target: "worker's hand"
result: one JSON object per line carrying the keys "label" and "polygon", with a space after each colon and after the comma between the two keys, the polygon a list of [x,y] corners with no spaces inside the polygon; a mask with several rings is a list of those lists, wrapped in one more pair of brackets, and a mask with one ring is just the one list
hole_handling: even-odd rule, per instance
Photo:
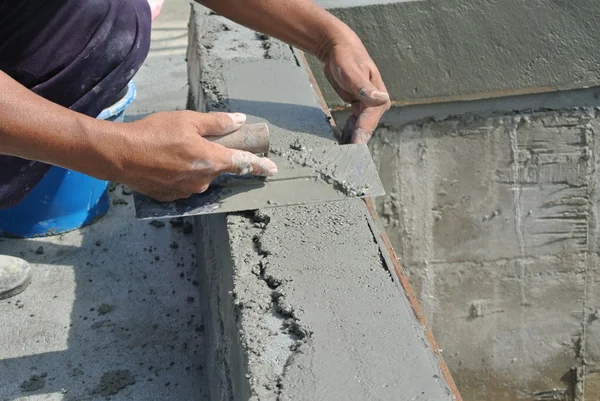
{"label": "worker's hand", "polygon": [[390,99],[378,69],[362,43],[356,36],[344,42],[333,44],[324,60],[324,71],[327,78],[342,100],[350,104],[352,113],[344,126],[342,143],[367,143],[378,124],[381,117],[390,107]]}
{"label": "worker's hand", "polygon": [[277,166],[267,158],[261,158],[251,153],[227,148],[207,140],[202,137],[225,135],[237,130],[245,123],[246,115],[239,113],[199,113],[191,111],[175,111],[154,114],[137,121],[124,124],[124,133],[121,144],[113,144],[113,148],[117,148],[116,164],[120,166],[116,180],[139,192],[161,201],[171,201],[206,191],[211,181],[222,173],[251,174],[263,176],[270,176],[277,173]]}

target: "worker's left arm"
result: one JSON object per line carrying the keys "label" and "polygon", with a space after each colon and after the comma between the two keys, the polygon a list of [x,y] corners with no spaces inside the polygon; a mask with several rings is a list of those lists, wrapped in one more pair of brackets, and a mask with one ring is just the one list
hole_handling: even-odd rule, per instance
{"label": "worker's left arm", "polygon": [[202,4],[220,14],[240,24],[274,37],[314,55],[324,63],[324,72],[330,83],[344,101],[351,104],[352,114],[344,128],[344,141],[355,143],[365,143],[369,140],[381,117],[390,108],[390,99],[378,69],[359,38],[347,25],[310,0],[197,0]]}

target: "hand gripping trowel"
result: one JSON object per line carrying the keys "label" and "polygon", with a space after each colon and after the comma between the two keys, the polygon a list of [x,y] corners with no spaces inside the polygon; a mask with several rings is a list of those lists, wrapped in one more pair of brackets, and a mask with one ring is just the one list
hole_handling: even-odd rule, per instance
{"label": "hand gripping trowel", "polygon": [[[213,180],[207,191],[190,197],[172,202],[160,202],[138,193],[134,194],[137,219],[151,219],[231,212],[312,203],[336,201],[352,197],[372,197],[386,194],[376,168],[366,145],[335,145],[311,149],[306,149],[299,145],[280,152],[273,152],[268,156],[278,165],[278,173],[272,177],[260,177],[249,175],[224,174]],[[244,150],[257,154],[268,154],[270,150],[269,133],[267,124],[247,124],[234,133],[220,137],[207,137],[207,139],[232,149]]]}

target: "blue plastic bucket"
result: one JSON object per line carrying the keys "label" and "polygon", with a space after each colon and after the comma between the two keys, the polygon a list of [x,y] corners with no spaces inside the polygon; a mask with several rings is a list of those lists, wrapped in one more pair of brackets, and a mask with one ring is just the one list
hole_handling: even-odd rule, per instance
{"label": "blue plastic bucket", "polygon": [[[109,208],[108,181],[99,180],[77,172],[53,166],[46,175],[18,205],[8,209],[0,210],[0,236],[26,238],[54,235],[76,229],[92,223],[105,214]],[[96,118],[113,121],[123,121],[125,110],[135,98],[136,90],[134,82],[129,82],[128,86],[118,95],[113,103]]]}

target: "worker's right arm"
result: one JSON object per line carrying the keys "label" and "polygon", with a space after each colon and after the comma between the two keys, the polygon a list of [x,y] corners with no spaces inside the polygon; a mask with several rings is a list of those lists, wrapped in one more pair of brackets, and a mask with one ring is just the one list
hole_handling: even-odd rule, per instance
{"label": "worker's right arm", "polygon": [[121,123],[98,120],[57,105],[35,94],[4,73],[0,71],[0,154],[38,161],[74,170],[98,178],[122,183],[137,191],[157,199],[166,201],[186,197],[205,190],[212,179],[224,172],[239,173],[249,171],[256,175],[274,175],[277,171],[275,164],[267,158],[260,158],[250,153],[226,148],[206,140],[202,136],[223,135],[239,129],[245,122],[244,114],[202,113],[183,111],[157,113],[135,122]]}

